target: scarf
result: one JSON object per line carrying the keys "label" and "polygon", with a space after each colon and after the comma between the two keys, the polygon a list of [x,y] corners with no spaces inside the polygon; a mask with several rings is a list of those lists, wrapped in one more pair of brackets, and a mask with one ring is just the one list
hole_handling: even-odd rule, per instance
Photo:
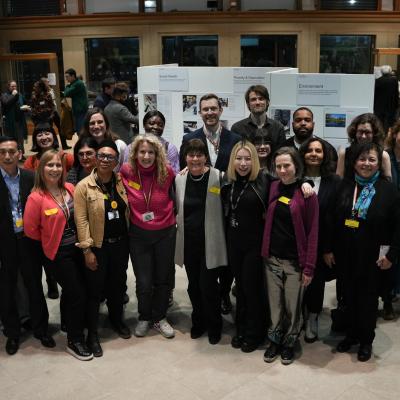
{"label": "scarf", "polygon": [[378,179],[381,171],[377,171],[372,177],[368,178],[363,178],[356,174],[355,175],[355,180],[362,188],[361,192],[355,204],[353,209],[358,217],[365,220],[367,215],[368,209],[374,196],[376,192],[374,184]]}

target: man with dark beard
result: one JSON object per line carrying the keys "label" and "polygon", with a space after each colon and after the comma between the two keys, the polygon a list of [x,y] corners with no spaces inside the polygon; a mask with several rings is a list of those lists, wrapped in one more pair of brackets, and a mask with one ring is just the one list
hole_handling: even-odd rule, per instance
{"label": "man with dark beard", "polygon": [[255,136],[269,137],[271,141],[272,152],[282,146],[286,138],[283,125],[278,121],[268,118],[266,114],[270,103],[269,94],[267,88],[261,85],[253,85],[248,88],[245,95],[246,102],[250,113],[249,117],[239,121],[232,125],[231,130],[254,143]]}
{"label": "man with dark beard", "polygon": [[[305,107],[299,107],[293,114],[292,127],[295,135],[285,141],[282,146],[289,147],[295,147],[297,150],[308,139],[315,136],[313,133],[315,124],[313,118],[313,113],[309,108]],[[336,165],[338,157],[335,148],[328,142],[320,138],[322,140],[323,140],[330,154],[331,159],[335,165],[332,165],[332,171],[335,172]]]}

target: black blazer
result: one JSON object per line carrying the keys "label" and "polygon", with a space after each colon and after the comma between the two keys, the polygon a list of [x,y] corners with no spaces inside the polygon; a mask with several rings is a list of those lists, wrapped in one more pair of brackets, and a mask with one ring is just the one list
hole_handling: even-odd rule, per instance
{"label": "black blazer", "polygon": [[[1,263],[5,266],[10,264],[15,265],[16,249],[16,239],[14,233],[12,214],[9,199],[9,191],[1,173],[0,174],[0,253],[0,257]],[[33,171],[20,169],[20,192],[22,211],[24,211],[28,196],[30,194],[34,184],[34,175]]]}
{"label": "black blazer", "polygon": [[[241,140],[240,136],[230,131],[223,127],[221,133],[218,155],[214,168],[225,172],[227,169],[231,152],[235,144]],[[207,139],[204,133],[203,128],[201,128],[193,132],[187,134],[183,136],[183,138],[179,153],[180,155],[180,168],[183,169],[186,165],[186,161],[184,156],[186,144],[192,139],[201,139],[204,143],[206,147],[207,155],[207,164],[211,166],[211,163],[208,151]]]}

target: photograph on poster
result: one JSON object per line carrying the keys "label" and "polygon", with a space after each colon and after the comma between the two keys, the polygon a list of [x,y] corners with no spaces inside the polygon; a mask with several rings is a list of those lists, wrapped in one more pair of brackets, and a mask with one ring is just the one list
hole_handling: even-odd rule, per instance
{"label": "photograph on poster", "polygon": [[147,113],[148,111],[157,110],[157,94],[145,94],[143,95],[144,107],[144,112]]}
{"label": "photograph on poster", "polygon": [[244,102],[243,96],[234,95],[226,93],[218,93],[219,100],[221,105],[223,109],[223,115],[228,118],[232,118],[238,120],[242,119],[245,113]]}
{"label": "photograph on poster", "polygon": [[183,95],[182,98],[182,104],[183,112],[184,116],[195,116],[197,113],[197,96],[195,95]]}
{"label": "photograph on poster", "polygon": [[346,114],[328,113],[325,116],[325,126],[328,127],[345,128],[346,126]]}
{"label": "photograph on poster", "polygon": [[229,107],[229,98],[227,97],[221,98],[223,97],[219,97],[219,99],[221,106],[226,108]]}
{"label": "photograph on poster", "polygon": [[284,131],[287,136],[290,132],[291,113],[291,109],[274,109],[272,113],[271,112],[272,118],[273,119],[279,121],[284,127]]}
{"label": "photograph on poster", "polygon": [[197,128],[198,124],[197,121],[183,121],[183,130],[185,134],[193,132],[198,129]]}

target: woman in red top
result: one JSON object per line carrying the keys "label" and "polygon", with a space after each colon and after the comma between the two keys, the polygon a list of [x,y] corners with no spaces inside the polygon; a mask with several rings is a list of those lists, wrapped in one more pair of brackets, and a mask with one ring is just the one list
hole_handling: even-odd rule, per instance
{"label": "woman in red top", "polygon": [[165,337],[170,338],[174,337],[174,331],[167,321],[166,316],[170,286],[170,278],[174,271],[174,260],[176,225],[174,212],[173,201],[170,195],[174,178],[174,173],[172,169],[167,163],[165,152],[157,137],[150,135],[138,135],[132,144],[129,162],[123,165],[120,171],[127,193],[130,210],[130,252],[136,278],[136,292],[138,300],[139,321],[134,333],[139,337],[145,336],[150,328],[150,324]]}
{"label": "woman in red top", "polygon": [[35,184],[32,192],[28,198],[24,214],[24,232],[29,238],[40,241],[49,266],[56,280],[62,288],[68,340],[67,351],[80,360],[89,360],[93,358],[93,354],[89,351],[85,343],[83,333],[85,322],[86,295],[83,283],[83,255],[75,245],[77,241],[74,214],[73,196],[74,186],[68,183],[64,183],[62,162],[58,150],[52,149],[47,151],[41,156],[35,179]]}

